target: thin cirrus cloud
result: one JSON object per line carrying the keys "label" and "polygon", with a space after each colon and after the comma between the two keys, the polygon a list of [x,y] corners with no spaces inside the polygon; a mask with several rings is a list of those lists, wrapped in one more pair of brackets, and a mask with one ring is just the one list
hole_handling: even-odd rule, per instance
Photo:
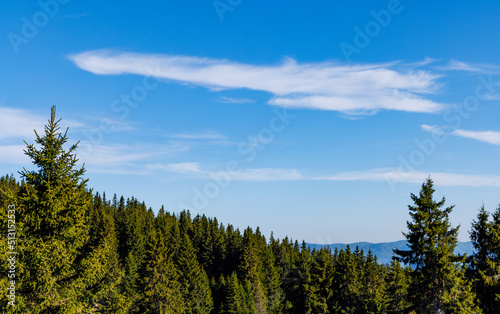
{"label": "thin cirrus cloud", "polygon": [[460,61],[454,60],[450,60],[447,65],[441,66],[437,66],[436,68],[441,70],[454,71],[470,72],[476,74],[496,74],[500,73],[500,66],[488,64],[467,63]]}
{"label": "thin cirrus cloud", "polygon": [[0,163],[13,164],[29,165],[31,162],[30,158],[24,154],[24,150],[26,149],[26,145],[0,145]]}
{"label": "thin cirrus cloud", "polygon": [[[390,186],[396,183],[412,183],[421,184],[430,175],[437,185],[444,186],[459,186],[482,187],[487,186],[496,187],[500,187],[500,176],[496,175],[466,174],[446,172],[434,172],[414,171],[400,172],[393,168],[379,168],[361,171],[344,172],[328,176],[316,177],[303,175],[297,169],[263,168],[251,168],[247,169],[240,169],[236,174],[228,175],[230,181],[268,182],[279,181],[306,181],[311,180],[334,181],[360,181],[387,182]],[[175,163],[163,165],[159,164],[149,165],[148,169],[162,170],[168,172],[194,175],[198,178],[207,179],[219,178],[221,175],[217,172],[213,172],[201,169],[199,163],[191,163]]]}
{"label": "thin cirrus cloud", "polygon": [[[28,165],[32,162],[24,153],[26,146],[23,141],[24,140],[28,143],[34,143],[36,136],[34,130],[38,132],[39,136],[43,134],[45,124],[48,117],[31,113],[27,110],[5,107],[0,107],[0,163]],[[66,127],[79,128],[84,124],[71,120],[64,120],[60,122],[62,131]]]}
{"label": "thin cirrus cloud", "polygon": [[219,102],[223,103],[242,104],[248,104],[255,103],[255,100],[254,100],[247,98],[235,98],[223,96],[216,99]]}
{"label": "thin cirrus cloud", "polygon": [[474,131],[458,129],[452,132],[452,134],[458,136],[471,139],[495,145],[500,145],[500,132],[488,131]]}
{"label": "thin cirrus cloud", "polygon": [[131,174],[146,174],[143,165],[146,161],[167,157],[190,149],[187,145],[172,144],[158,145],[132,144],[133,145],[116,144],[111,145],[84,145],[79,147],[77,151],[77,156],[81,162],[85,163],[89,172],[98,173]]}
{"label": "thin cirrus cloud", "polygon": [[437,91],[439,75],[422,70],[397,71],[389,64],[346,65],[332,62],[308,63],[300,63],[288,57],[283,63],[275,65],[258,65],[244,64],[222,59],[216,59],[170,55],[118,52],[107,50],[95,50],[68,56],[79,68],[100,75],[110,75],[133,74],[149,76],[207,87],[213,90],[234,89],[248,89],[268,92],[272,94],[269,104],[284,107],[340,111],[349,114],[360,114],[373,113],[381,109],[414,112],[432,113],[445,109],[445,105],[424,97]]}
{"label": "thin cirrus cloud", "polygon": [[166,135],[167,138],[194,140],[216,140],[227,139],[227,137],[217,132],[213,131],[204,131],[206,132],[194,133],[178,133],[174,134]]}
{"label": "thin cirrus cloud", "polygon": [[45,119],[29,113],[25,110],[15,109],[3,107],[0,107],[0,140],[3,140],[15,138],[21,138],[34,137],[34,128],[40,131],[44,129],[43,128]]}
{"label": "thin cirrus cloud", "polygon": [[161,170],[166,172],[182,174],[194,175],[199,178],[209,179],[220,176],[227,177],[232,181],[254,181],[258,182],[281,181],[299,180],[303,178],[299,171],[292,169],[264,168],[258,168],[240,169],[231,174],[227,173],[221,174],[221,172],[201,169],[200,164],[195,162],[184,162],[180,163],[158,164],[151,164],[146,166],[147,169],[157,170]]}
{"label": "thin cirrus cloud", "polygon": [[449,127],[442,127],[435,125],[426,125],[424,124],[420,126],[424,131],[435,134],[442,135],[448,133],[452,135],[461,137],[471,139],[490,144],[495,145],[500,145],[500,132],[492,131],[477,131],[458,129],[454,130],[450,132],[445,132],[446,129],[449,129]]}
{"label": "thin cirrus cloud", "polygon": [[186,173],[192,173],[190,174],[197,173],[195,174],[201,173],[205,173],[205,171],[201,170],[200,167],[199,163],[193,162],[181,162],[181,163],[159,164],[154,164],[146,165],[147,170],[148,169],[155,170],[160,170],[168,172],[179,173],[185,174]]}
{"label": "thin cirrus cloud", "polygon": [[[35,136],[34,130],[38,130],[39,134],[44,131],[44,126],[47,120],[46,116],[42,116],[31,113],[27,110],[5,107],[0,107],[0,140],[4,140],[34,138]],[[65,120],[61,122],[64,126],[68,126],[74,128],[83,126],[83,124],[75,121]]]}
{"label": "thin cirrus cloud", "polygon": [[482,187],[487,186],[496,187],[500,187],[500,176],[496,175],[462,174],[458,173],[436,172],[410,171],[404,172],[400,172],[396,169],[388,168],[378,168],[365,171],[361,171],[345,172],[330,176],[313,178],[317,180],[344,181],[386,181],[390,186],[396,182],[405,183],[414,183],[421,184],[427,177],[431,176],[431,177],[437,185],[444,186],[461,186]]}

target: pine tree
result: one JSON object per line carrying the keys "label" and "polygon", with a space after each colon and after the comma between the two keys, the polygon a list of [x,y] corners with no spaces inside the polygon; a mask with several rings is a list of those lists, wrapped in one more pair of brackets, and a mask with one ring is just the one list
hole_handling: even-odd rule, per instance
{"label": "pine tree", "polygon": [[489,213],[485,210],[483,204],[477,216],[477,220],[473,220],[471,231],[469,232],[472,243],[475,249],[474,254],[469,258],[470,268],[468,271],[472,277],[474,290],[478,297],[480,306],[485,313],[498,313],[500,306],[500,282],[499,278],[500,274],[500,207],[493,215],[493,222],[489,221]]}
{"label": "pine tree", "polygon": [[[118,242],[115,230],[114,214],[113,209],[105,200],[105,194],[102,199],[98,193],[94,197],[94,201],[90,213],[90,217],[89,221],[91,230],[90,238],[83,250],[99,252],[101,254],[95,254],[89,263],[102,261],[104,274],[103,278],[87,289],[90,300],[93,300],[100,312],[109,313],[126,313],[131,305],[127,298],[122,294],[120,287],[123,279],[124,273],[120,263],[118,251]],[[87,269],[92,270],[92,266]]]}
{"label": "pine tree", "polygon": [[383,268],[378,264],[376,256],[374,256],[370,249],[365,257],[364,257],[362,262],[363,274],[361,290],[361,297],[366,313],[378,313],[386,311],[387,301],[387,297],[385,293],[385,283],[383,273]]}
{"label": "pine tree", "polygon": [[18,240],[23,238],[23,233],[24,227],[18,213],[18,192],[20,188],[19,184],[12,175],[8,176],[0,177],[0,219],[3,223],[4,228],[0,235],[0,256],[3,256],[0,260],[0,270],[3,276],[0,276],[0,288],[5,292],[0,295],[0,312],[5,313],[14,313],[27,312],[25,301],[27,299],[19,292],[19,288],[23,285],[24,267],[23,263],[19,259],[17,253],[22,250],[23,243]]}
{"label": "pine tree", "polygon": [[348,244],[345,250],[340,250],[338,254],[338,259],[334,267],[334,274],[332,287],[334,296],[332,312],[341,313],[354,313],[362,311],[362,306],[360,298],[360,288],[362,277],[361,267],[358,260],[355,255],[351,250]]}
{"label": "pine tree", "polygon": [[254,301],[248,295],[250,291],[246,292],[244,288],[240,283],[235,272],[233,272],[227,279],[221,278],[220,284],[223,290],[223,301],[221,305],[220,314],[232,314],[255,313],[248,307],[252,305],[247,303]]}
{"label": "pine tree", "polygon": [[390,264],[386,280],[386,284],[387,294],[389,298],[387,310],[388,313],[406,313],[409,306],[407,299],[408,290],[409,284],[409,279],[407,274],[405,270],[398,261],[393,260]]}
{"label": "pine tree", "polygon": [[264,277],[264,281],[263,283],[266,291],[267,301],[268,299],[267,307],[268,313],[282,313],[283,309],[284,293],[281,287],[281,276],[275,264],[275,259],[271,247],[266,247],[263,260]]}
{"label": "pine tree", "polygon": [[138,289],[141,296],[138,300],[138,313],[186,313],[184,301],[182,297],[181,286],[179,282],[179,272],[174,263],[167,249],[164,244],[163,234],[153,229],[149,232],[145,250],[145,259],[139,270],[140,280]]}
{"label": "pine tree", "polygon": [[492,248],[491,252],[492,254],[492,260],[488,262],[489,273],[485,273],[486,278],[485,283],[491,287],[493,291],[494,296],[494,300],[492,303],[492,308],[495,308],[498,314],[500,306],[500,207],[499,205],[493,214],[493,218],[489,228],[490,232],[490,237]]}
{"label": "pine tree", "polygon": [[207,313],[207,314],[211,312],[213,308],[213,303],[208,276],[197,261],[193,246],[187,234],[184,234],[176,260],[177,268],[181,270],[179,280],[183,297],[186,307],[186,313]]}
{"label": "pine tree", "polygon": [[309,277],[306,282],[307,292],[306,307],[307,313],[329,313],[333,297],[332,285],[333,275],[333,259],[329,250],[321,249],[318,251],[313,251],[312,262]]}
{"label": "pine tree", "polygon": [[92,205],[92,195],[86,188],[87,180],[81,178],[85,172],[84,166],[76,170],[77,159],[75,153],[78,143],[73,145],[66,151],[64,147],[68,140],[66,133],[59,132],[59,121],[55,117],[56,111],[54,106],[51,111],[51,117],[46,126],[44,136],[39,136],[35,130],[36,142],[40,147],[27,143],[26,155],[31,158],[38,170],[30,171],[24,170],[20,173],[25,181],[19,193],[19,218],[23,225],[23,247],[19,255],[20,263],[25,265],[24,282],[22,286],[23,294],[26,298],[27,312],[33,313],[44,312],[77,312],[88,306],[85,291],[105,276],[104,260],[93,258],[103,254],[100,247],[86,248],[89,237],[90,228],[89,221],[89,210]]}
{"label": "pine tree", "polygon": [[[239,267],[239,271],[241,278],[249,283],[251,288],[251,292],[257,313],[267,313],[267,301],[265,288],[263,284],[264,280],[264,274],[261,256],[262,254],[261,247],[258,242],[260,237],[258,233],[254,234],[250,228],[248,228],[244,231],[243,240],[243,254],[240,266]],[[265,245],[265,239],[264,241],[264,247]]]}
{"label": "pine tree", "polygon": [[429,177],[423,184],[419,195],[410,194],[415,206],[409,205],[410,214],[412,221],[407,221],[408,233],[404,233],[409,245],[409,250],[394,250],[396,259],[412,266],[414,270],[410,273],[412,278],[409,293],[414,310],[419,312],[426,311],[432,311],[436,313],[442,313],[456,309],[467,309],[470,313],[479,312],[473,301],[475,296],[471,291],[469,286],[464,280],[464,271],[463,267],[464,259],[454,254],[454,250],[456,246],[459,227],[452,228],[449,221],[449,216],[454,206],[447,207],[442,209],[445,203],[445,198],[438,202],[433,200],[433,182]]}

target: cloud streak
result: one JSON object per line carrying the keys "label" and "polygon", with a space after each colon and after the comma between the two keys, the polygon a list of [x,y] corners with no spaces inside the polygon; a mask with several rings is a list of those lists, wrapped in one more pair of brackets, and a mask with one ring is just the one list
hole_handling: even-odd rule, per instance
{"label": "cloud streak", "polygon": [[395,169],[387,168],[379,168],[363,171],[345,172],[330,176],[313,178],[316,180],[343,181],[386,181],[389,183],[399,182],[404,183],[422,183],[430,175],[436,185],[445,186],[460,186],[483,187],[485,186],[500,187],[500,176],[496,175],[463,174],[457,173],[416,171],[400,172]]}
{"label": "cloud streak", "polygon": [[392,64],[344,65],[332,62],[310,63],[301,63],[289,58],[277,65],[255,65],[239,63],[227,60],[169,55],[116,52],[105,50],[95,50],[68,56],[79,68],[100,75],[111,75],[134,74],[148,76],[206,87],[213,90],[236,89],[246,89],[269,92],[272,96],[268,103],[272,105],[284,107],[338,111],[350,114],[360,114],[373,113],[381,109],[414,112],[432,113],[445,109],[445,105],[423,97],[435,92],[439,76],[422,70],[405,72],[391,68]]}
{"label": "cloud streak", "polygon": [[180,133],[168,135],[166,135],[166,137],[178,139],[199,140],[214,140],[227,139],[227,137],[218,133],[219,132],[211,131],[204,131],[206,132],[196,133]]}
{"label": "cloud streak", "polygon": [[488,131],[474,131],[458,129],[452,132],[452,134],[458,136],[471,139],[495,145],[500,145],[500,132]]}

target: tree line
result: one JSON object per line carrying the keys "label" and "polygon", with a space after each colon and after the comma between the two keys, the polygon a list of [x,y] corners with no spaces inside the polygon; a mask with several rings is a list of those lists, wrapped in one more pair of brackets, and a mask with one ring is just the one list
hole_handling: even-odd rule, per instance
{"label": "tree line", "polygon": [[[380,265],[372,252],[349,247],[332,251],[328,248],[310,249],[305,242],[289,239],[266,238],[258,228],[241,231],[230,224],[224,225],[215,218],[202,215],[192,216],[189,211],[170,213],[162,207],[156,214],[141,201],[92,191],[84,177],[85,169],[77,167],[76,144],[66,149],[68,137],[60,130],[52,107],[51,116],[41,137],[36,133],[36,145],[28,143],[25,152],[36,166],[35,170],[21,170],[21,182],[9,174],[0,178],[0,214],[3,227],[0,248],[5,258],[0,259],[0,284],[3,292],[0,298],[0,312],[5,313],[426,313],[498,313],[500,308],[500,206],[491,215],[482,207],[472,224],[469,234],[475,250],[471,257],[454,254],[459,227],[452,227],[448,219],[454,206],[445,206],[445,198],[435,201],[433,183],[430,178],[423,183],[419,194],[410,194],[413,204],[409,206],[408,231],[404,234],[408,242],[408,250],[394,250],[393,262]],[[7,227],[9,208],[15,208],[15,244]],[[14,279],[8,276],[11,272],[14,260]]]}

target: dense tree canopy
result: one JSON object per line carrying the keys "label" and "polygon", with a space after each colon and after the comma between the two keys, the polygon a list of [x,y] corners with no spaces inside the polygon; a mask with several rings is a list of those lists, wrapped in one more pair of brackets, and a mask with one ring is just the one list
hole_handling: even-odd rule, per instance
{"label": "dense tree canopy", "polygon": [[[243,231],[204,215],[191,216],[189,210],[174,214],[162,208],[155,213],[138,199],[115,196],[109,200],[104,193],[94,193],[86,184],[84,167],[78,168],[74,144],[66,150],[67,133],[60,133],[54,107],[43,136],[36,135],[36,145],[27,145],[26,153],[37,169],[20,171],[22,182],[9,175],[0,178],[0,215],[3,221],[9,220],[9,204],[16,207],[15,307],[5,293],[0,297],[0,312],[5,313],[336,313],[417,313],[426,311],[440,313],[497,313],[500,306],[500,207],[491,216],[482,208],[473,224],[470,233],[476,252],[468,258],[454,254],[459,228],[450,226],[449,217],[454,206],[444,207],[445,199],[437,202],[433,199],[433,181],[425,180],[419,195],[410,194],[414,204],[409,206],[411,220],[407,222],[409,250],[395,250],[395,259],[388,265],[380,264],[372,253],[353,247],[332,251],[327,247],[311,250],[306,244],[287,238],[277,239],[271,234],[269,240],[256,229],[247,228]],[[9,234],[3,231],[1,249],[4,256],[9,255]],[[1,273],[7,274],[10,267],[9,261],[5,258],[0,261]],[[7,275],[0,277],[0,285],[5,292],[11,283]]]}

